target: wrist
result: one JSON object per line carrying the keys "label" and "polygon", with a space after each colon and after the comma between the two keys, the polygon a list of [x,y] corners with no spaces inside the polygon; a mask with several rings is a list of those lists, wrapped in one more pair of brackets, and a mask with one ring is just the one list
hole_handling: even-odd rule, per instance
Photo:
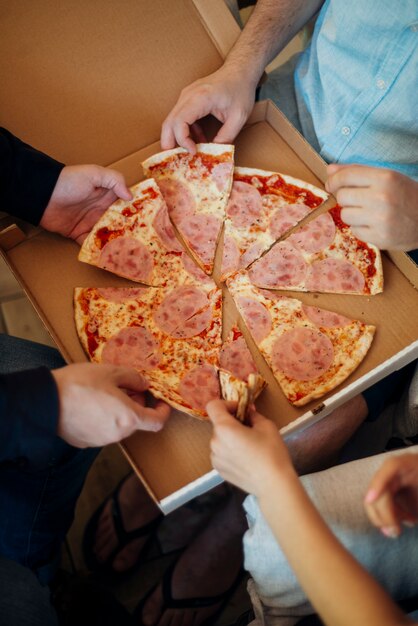
{"label": "wrist", "polygon": [[249,88],[255,91],[263,74],[264,68],[259,66],[259,64],[254,64],[250,63],[248,58],[238,55],[234,56],[232,52],[225,61],[221,69],[228,79],[235,80],[239,80],[240,83],[245,82]]}
{"label": "wrist", "polygon": [[273,493],[278,493],[282,494],[289,490],[292,491],[296,486],[300,484],[298,476],[294,468],[290,463],[285,465],[278,463],[269,467],[268,476],[263,476],[259,483],[259,488],[255,494],[261,505],[270,501]]}

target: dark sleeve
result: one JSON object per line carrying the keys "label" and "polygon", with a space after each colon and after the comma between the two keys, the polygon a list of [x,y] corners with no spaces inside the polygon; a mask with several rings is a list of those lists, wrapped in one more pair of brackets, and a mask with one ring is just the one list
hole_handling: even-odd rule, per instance
{"label": "dark sleeve", "polygon": [[38,368],[0,376],[0,442],[0,463],[6,461],[18,462],[31,469],[42,469],[48,465],[52,452],[52,448],[56,435],[59,410],[59,401],[57,388],[51,372],[45,367]]}
{"label": "dark sleeve", "polygon": [[37,225],[40,221],[51,196],[59,175],[65,165],[36,150],[15,137],[7,130],[0,128],[0,210],[7,213]]}

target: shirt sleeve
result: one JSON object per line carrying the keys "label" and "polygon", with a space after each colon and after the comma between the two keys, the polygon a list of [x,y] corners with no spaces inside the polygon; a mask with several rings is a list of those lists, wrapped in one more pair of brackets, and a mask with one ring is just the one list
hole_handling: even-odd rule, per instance
{"label": "shirt sleeve", "polygon": [[38,225],[51,196],[60,173],[64,165],[21,141],[4,128],[0,128],[0,210],[27,221],[33,224]]}
{"label": "shirt sleeve", "polygon": [[38,368],[0,376],[0,442],[0,462],[15,462],[34,470],[46,468],[51,458],[54,441],[56,437],[59,408],[59,401],[57,388],[51,372],[45,367]]}

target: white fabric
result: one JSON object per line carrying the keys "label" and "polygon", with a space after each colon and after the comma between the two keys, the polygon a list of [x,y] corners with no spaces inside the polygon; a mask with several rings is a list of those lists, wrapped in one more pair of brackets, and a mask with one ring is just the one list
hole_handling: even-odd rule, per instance
{"label": "white fabric", "polygon": [[[397,600],[418,594],[418,528],[405,528],[397,540],[385,537],[369,523],[362,505],[367,486],[373,474],[389,454],[405,453],[403,449],[394,453],[387,453],[338,466],[329,470],[305,476],[301,479],[310,497],[339,540],[386,589]],[[297,581],[269,527],[261,514],[255,496],[249,496],[244,503],[250,528],[244,537],[245,567],[252,576],[248,588],[256,615],[253,626],[293,626],[301,617],[315,612]],[[288,532],[298,533],[297,519]],[[418,453],[418,445],[407,449],[408,453]]]}

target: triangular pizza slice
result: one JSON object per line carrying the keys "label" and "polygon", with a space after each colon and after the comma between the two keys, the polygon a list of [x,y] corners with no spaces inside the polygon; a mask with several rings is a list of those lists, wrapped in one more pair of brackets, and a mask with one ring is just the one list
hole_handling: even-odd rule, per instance
{"label": "triangular pizza slice", "polygon": [[172,284],[183,284],[201,282],[210,289],[214,287],[213,283],[193,262],[178,239],[168,216],[167,206],[157,185],[152,178],[141,182],[130,188],[134,198],[129,201],[118,200],[110,206],[97,222],[82,245],[79,255],[79,260],[99,267],[118,275],[152,286],[166,286]]}
{"label": "triangular pizza slice", "polygon": [[222,293],[216,288],[209,292],[192,285],[183,285],[173,288],[76,288],[74,296],[75,316],[77,332],[84,349],[91,361],[135,367],[148,381],[150,390],[155,396],[164,400],[174,407],[196,417],[206,419],[205,405],[212,399],[220,397],[218,374],[219,352],[221,347]]}
{"label": "triangular pizza slice", "polygon": [[225,211],[232,183],[234,150],[233,145],[211,144],[197,144],[197,152],[193,155],[181,148],[165,151],[151,157],[142,164],[146,176],[154,178],[157,182],[167,203],[170,217],[190,252],[201,268],[208,274],[212,273],[217,244],[225,217]]}
{"label": "triangular pizza slice", "polygon": [[236,378],[247,382],[250,374],[257,374],[258,371],[253,358],[242,333],[236,324],[234,324],[222,346],[220,353],[220,366],[223,370],[227,370]]}
{"label": "triangular pizza slice", "polygon": [[287,239],[274,244],[266,254],[252,264],[249,269],[249,276],[252,283],[257,286],[270,289],[366,295],[373,295],[383,291],[383,272],[380,251],[374,245],[363,242],[356,238],[348,225],[341,220],[340,209],[338,205],[293,232]]}
{"label": "triangular pizza slice", "polygon": [[232,188],[226,211],[223,254],[221,272],[221,282],[240,268],[245,268],[312,211],[322,204],[329,197],[325,191],[293,177],[283,174],[250,168],[235,167]]}
{"label": "triangular pizza slice", "polygon": [[375,331],[375,327],[320,308],[305,305],[297,299],[285,297],[274,292],[259,289],[251,284],[246,271],[241,271],[227,281],[227,286],[248,329],[288,400],[296,406],[300,406],[329,392],[341,383],[354,371],[364,358],[371,344]]}

